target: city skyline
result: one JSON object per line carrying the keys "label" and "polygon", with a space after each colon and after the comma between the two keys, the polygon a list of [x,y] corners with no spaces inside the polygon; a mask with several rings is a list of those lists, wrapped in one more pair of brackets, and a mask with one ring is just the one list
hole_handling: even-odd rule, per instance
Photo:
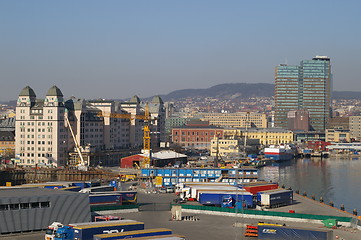
{"label": "city skyline", "polygon": [[318,55],[328,55],[333,61],[334,91],[361,91],[358,72],[361,34],[357,25],[361,18],[357,12],[361,4],[357,1],[336,2],[331,4],[325,1],[305,1],[300,6],[290,2],[249,2],[229,1],[225,3],[214,1],[194,1],[190,4],[178,2],[159,1],[155,2],[129,2],[109,1],[101,4],[95,1],[62,2],[34,1],[4,1],[0,2],[0,29],[2,33],[0,40],[0,76],[2,84],[0,95],[0,101],[14,100],[24,86],[28,85],[37,90],[37,96],[44,97],[48,88],[56,84],[65,94],[65,98],[72,96],[89,99],[99,98],[116,99],[129,98],[134,95],[148,97],[160,94],[167,94],[175,90],[193,88],[205,88],[224,83],[274,83],[274,66],[284,62],[294,66],[302,59]]}

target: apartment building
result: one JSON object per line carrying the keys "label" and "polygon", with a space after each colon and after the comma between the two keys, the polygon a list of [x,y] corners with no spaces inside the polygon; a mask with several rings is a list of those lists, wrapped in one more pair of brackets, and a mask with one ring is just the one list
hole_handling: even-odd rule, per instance
{"label": "apartment building", "polygon": [[340,130],[330,129],[326,129],[325,134],[326,142],[338,142],[336,143],[343,142],[350,142],[350,132],[347,130]]}
{"label": "apartment building", "polygon": [[172,129],[172,142],[176,145],[186,148],[199,149],[210,149],[211,144],[211,140],[212,140],[214,136],[223,137],[223,128],[211,125],[207,122],[197,121],[190,121],[184,126],[176,127]]}
{"label": "apartment building", "polygon": [[361,139],[361,116],[350,116],[349,119],[349,125],[350,133],[350,137],[355,139],[356,141],[360,141]]}
{"label": "apartment building", "polygon": [[204,121],[208,121],[212,125],[223,127],[246,128],[250,128],[254,127],[259,128],[267,128],[267,119],[266,114],[261,113],[247,112],[238,112],[236,113],[200,113],[193,116],[194,118],[198,118]]}
{"label": "apartment building", "polygon": [[253,128],[247,129],[243,128],[241,129],[226,129],[224,130],[224,134],[225,138],[237,138],[246,137],[246,139],[255,139],[259,140],[259,143],[263,145],[270,145],[275,144],[273,145],[290,143],[294,141],[294,134],[292,131],[284,129],[278,128]]}
{"label": "apartment building", "polygon": [[64,118],[65,106],[62,92],[55,86],[51,87],[47,93],[45,99],[37,99],[33,89],[27,86],[20,92],[17,103],[16,110],[16,121],[15,130],[16,134],[15,143],[15,152],[18,165],[28,165],[32,166],[39,165],[45,165],[62,166],[66,164],[68,148],[68,140],[69,138],[68,131],[64,124]]}

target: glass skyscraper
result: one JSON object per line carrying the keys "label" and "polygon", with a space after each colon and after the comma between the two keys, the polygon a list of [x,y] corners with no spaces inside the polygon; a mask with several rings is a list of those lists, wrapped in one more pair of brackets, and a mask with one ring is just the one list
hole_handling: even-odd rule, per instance
{"label": "glass skyscraper", "polygon": [[330,58],[323,56],[317,56],[311,60],[302,60],[299,66],[292,66],[285,64],[281,64],[276,67],[275,74],[275,126],[278,127],[287,128],[287,115],[289,111],[298,110],[300,109],[309,111],[310,117],[310,130],[317,131],[324,131],[328,122],[330,116],[331,106],[331,95],[332,89],[331,78],[332,80],[331,71]]}

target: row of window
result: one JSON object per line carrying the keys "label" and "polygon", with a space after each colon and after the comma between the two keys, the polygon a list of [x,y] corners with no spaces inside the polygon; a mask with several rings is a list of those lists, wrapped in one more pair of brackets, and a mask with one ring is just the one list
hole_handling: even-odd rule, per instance
{"label": "row of window", "polygon": [[[48,116],[47,119],[49,120],[53,120],[54,119],[53,116]],[[25,120],[26,119],[25,116],[20,116],[20,120]],[[35,120],[35,116],[30,116],[31,121],[32,120]],[[43,120],[43,116],[38,116],[39,121],[40,120]],[[59,120],[63,120],[62,117],[59,117]]]}
{"label": "row of window", "polygon": [[[191,134],[191,132],[186,132],[188,133],[182,131],[181,134],[182,135],[184,136],[185,135],[198,135],[198,132],[192,132],[193,133]],[[214,134],[214,132],[210,132],[210,135],[213,136]],[[177,132],[176,130],[175,135],[178,135],[178,131]],[[206,137],[208,134],[208,132],[205,132]],[[203,132],[200,132],[200,135],[203,135]]]}
{"label": "row of window", "polygon": [[44,202],[32,202],[28,203],[12,204],[0,204],[0,211],[18,210],[23,209],[28,209],[45,208],[49,208],[50,206],[50,202],[48,201]]}
{"label": "row of window", "polygon": [[[23,157],[33,157],[36,155],[33,153],[20,153],[20,156]],[[38,157],[52,157],[52,154],[50,153],[38,153]],[[51,147],[50,149],[49,147],[48,151],[52,151]],[[45,149],[41,150],[44,151],[45,151]],[[40,149],[39,151],[41,151]]]}

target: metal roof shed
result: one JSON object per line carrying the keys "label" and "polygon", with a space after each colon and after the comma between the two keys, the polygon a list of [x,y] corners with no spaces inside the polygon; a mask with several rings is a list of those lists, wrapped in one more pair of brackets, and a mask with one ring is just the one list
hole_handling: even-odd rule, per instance
{"label": "metal roof shed", "polygon": [[0,234],[41,230],[45,229],[53,222],[61,222],[64,224],[68,224],[72,222],[86,222],[91,220],[90,207],[88,194],[39,188],[2,188],[0,191],[0,223]]}

